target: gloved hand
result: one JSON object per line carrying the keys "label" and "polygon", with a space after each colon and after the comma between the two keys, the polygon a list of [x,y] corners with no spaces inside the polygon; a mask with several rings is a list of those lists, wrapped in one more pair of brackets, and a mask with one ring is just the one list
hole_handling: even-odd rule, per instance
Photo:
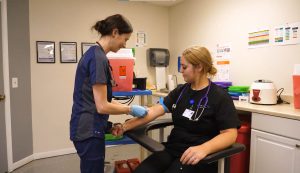
{"label": "gloved hand", "polygon": [[143,117],[147,115],[148,111],[145,107],[137,105],[132,105],[131,107],[130,105],[130,110],[129,114],[135,117]]}

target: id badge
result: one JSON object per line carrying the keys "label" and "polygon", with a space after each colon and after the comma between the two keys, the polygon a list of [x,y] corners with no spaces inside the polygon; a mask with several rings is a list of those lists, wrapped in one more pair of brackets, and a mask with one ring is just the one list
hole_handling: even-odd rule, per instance
{"label": "id badge", "polygon": [[183,114],[183,116],[189,119],[191,119],[191,118],[193,115],[195,111],[188,109],[186,109]]}

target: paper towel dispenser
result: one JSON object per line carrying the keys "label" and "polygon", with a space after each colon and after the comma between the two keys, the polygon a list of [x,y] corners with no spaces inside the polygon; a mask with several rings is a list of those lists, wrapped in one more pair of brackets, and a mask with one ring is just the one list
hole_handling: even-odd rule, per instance
{"label": "paper towel dispenser", "polygon": [[155,67],[166,67],[170,64],[169,63],[170,54],[168,49],[158,48],[149,48],[147,51],[147,56],[150,61],[150,66]]}

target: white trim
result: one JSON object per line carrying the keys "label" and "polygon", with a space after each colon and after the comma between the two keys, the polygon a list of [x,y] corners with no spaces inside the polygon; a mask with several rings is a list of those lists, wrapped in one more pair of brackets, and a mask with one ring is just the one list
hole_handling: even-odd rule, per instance
{"label": "white trim", "polygon": [[4,86],[4,92],[6,97],[4,101],[5,103],[5,117],[6,133],[7,151],[8,169],[9,173],[13,168],[13,159],[12,142],[11,121],[11,114],[10,95],[9,74],[9,70],[8,41],[7,11],[7,0],[2,0],[1,3],[1,9],[2,15],[1,13],[2,23],[2,36],[3,66]]}
{"label": "white trim", "polygon": [[76,153],[76,151],[74,147],[70,148],[63,149],[51,151],[46,152],[34,153],[34,160],[46,158],[51,157],[63,155],[72,154]]}
{"label": "white trim", "polygon": [[12,168],[12,170],[10,171],[12,171],[30,162],[34,160],[34,155],[31,155],[27,157],[22,159],[23,160],[16,161],[18,162],[13,163]]}
{"label": "white trim", "polygon": [[30,162],[35,160],[47,158],[52,157],[76,153],[76,151],[74,147],[73,148],[69,148],[57,150],[46,152],[36,153],[29,156],[12,164],[12,166],[11,170],[8,171],[11,172],[16,169]]}
{"label": "white trim", "polygon": [[27,157],[12,164],[11,170],[8,171],[11,172],[16,169],[30,162],[35,160],[47,158],[52,157],[76,153],[76,151],[74,147],[70,148],[69,148],[57,150],[47,152],[35,153]]}

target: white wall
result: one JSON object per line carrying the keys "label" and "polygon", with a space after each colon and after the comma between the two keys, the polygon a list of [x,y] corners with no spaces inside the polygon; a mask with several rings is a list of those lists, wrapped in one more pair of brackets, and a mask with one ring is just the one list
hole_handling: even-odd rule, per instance
{"label": "white wall", "polygon": [[[230,77],[234,85],[250,85],[254,80],[261,79],[268,79],[274,81],[278,89],[282,87],[285,89],[284,94],[292,95],[292,81],[291,76],[294,64],[300,63],[300,45],[276,46],[271,45],[267,47],[254,49],[248,49],[248,32],[254,29],[262,27],[272,27],[290,22],[300,22],[300,14],[299,10],[300,4],[300,0],[200,0],[186,0],[170,9],[170,50],[173,58],[170,71],[177,72],[177,57],[183,50],[191,45],[202,45],[214,52],[218,43],[226,43],[231,42],[232,48],[232,55],[230,71]],[[181,82],[184,80],[180,77]]]}
{"label": "white wall", "polygon": [[[231,79],[235,85],[250,85],[252,81],[262,78],[273,80],[278,88],[285,87],[285,94],[292,94],[292,85],[291,76],[293,64],[300,63],[299,53],[300,45],[278,46],[272,46],[256,49],[248,49],[247,44],[248,31],[260,27],[271,27],[289,22],[300,21],[300,15],[299,11],[300,1],[296,0],[241,0],[228,0],[224,1],[216,0],[186,0],[171,8],[161,7],[140,2],[120,2],[115,0],[30,0],[30,28],[32,104],[33,133],[34,153],[40,153],[72,147],[69,139],[69,122],[71,110],[74,75],[77,64],[61,64],[59,60],[58,41],[77,41],[78,55],[79,60],[81,52],[80,42],[93,42],[98,39],[98,35],[90,30],[91,26],[98,20],[102,19],[111,14],[120,13],[126,16],[131,22],[135,31],[146,31],[148,35],[147,47],[141,48],[136,48],[136,63],[135,70],[140,77],[149,75],[152,83],[155,75],[154,70],[146,66],[146,49],[152,47],[169,48],[171,53],[170,69],[173,73],[177,71],[177,57],[186,47],[196,44],[205,46],[212,50],[220,43],[232,42]],[[37,64],[35,42],[39,40],[56,41],[56,64]],[[126,47],[134,47],[136,38],[133,34]]]}
{"label": "white wall", "polygon": [[[77,42],[78,60],[81,54],[81,42],[95,42],[98,38],[97,32],[92,32],[90,28],[98,21],[110,15],[118,13],[122,14],[130,20],[135,31],[144,31],[148,33],[147,47],[141,48],[136,48],[136,62],[135,69],[139,78],[150,74],[150,82],[154,75],[151,70],[146,65],[146,49],[150,47],[156,47],[169,48],[168,27],[168,11],[167,7],[161,7],[139,2],[119,2],[115,0],[30,0],[30,32],[32,91],[32,108],[34,153],[50,152],[66,148],[73,147],[69,139],[69,122],[71,111],[73,87],[75,70],[77,64],[61,64],[59,54],[59,41],[68,41]],[[36,64],[36,48],[35,41],[55,41],[56,45],[56,64]],[[133,34],[126,46],[130,48],[135,47],[135,34]]]}

